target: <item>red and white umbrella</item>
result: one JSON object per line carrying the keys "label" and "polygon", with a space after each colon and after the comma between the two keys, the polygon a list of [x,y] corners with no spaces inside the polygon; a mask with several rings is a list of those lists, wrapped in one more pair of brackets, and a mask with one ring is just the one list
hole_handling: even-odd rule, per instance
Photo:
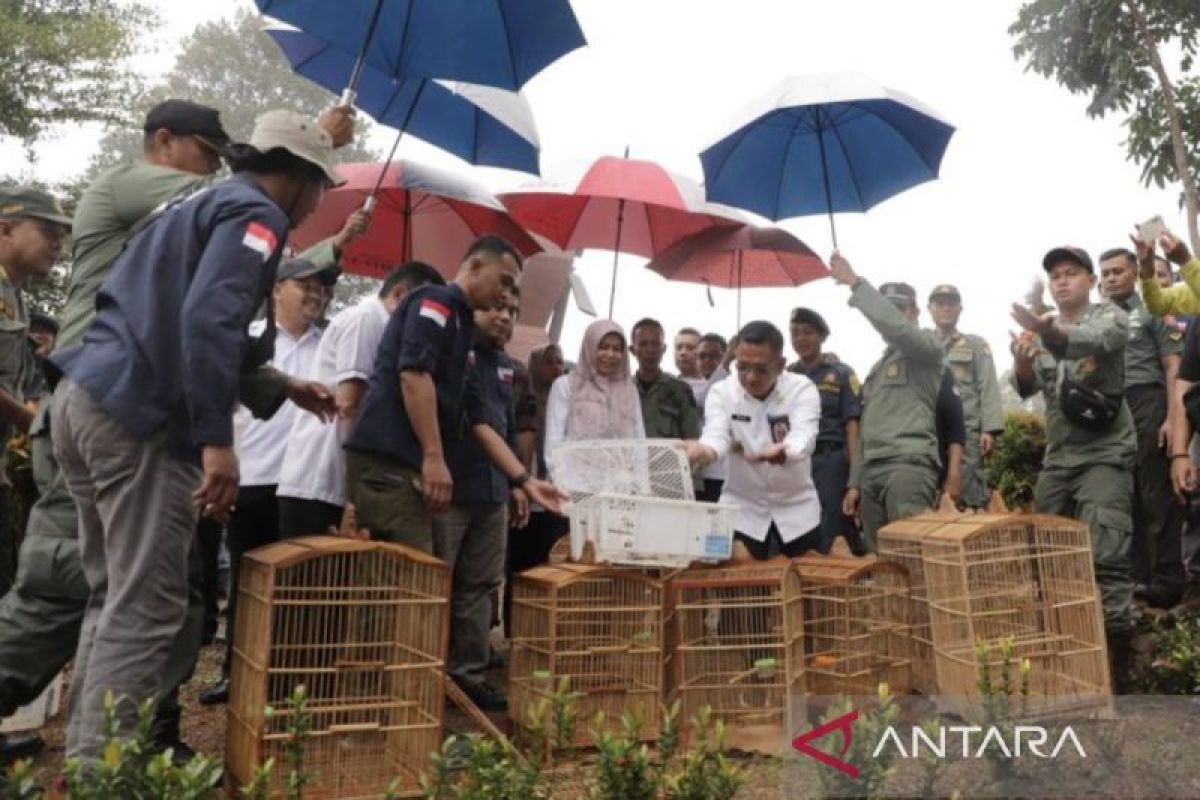
{"label": "red and white umbrella", "polygon": [[594,161],[573,162],[547,171],[548,178],[500,195],[501,200],[517,222],[567,250],[595,248],[615,251],[609,309],[610,317],[615,299],[617,259],[622,252],[653,258],[683,237],[716,226],[736,226],[745,221],[737,211],[705,202],[701,185],[649,161],[605,156]]}
{"label": "red and white umbrella", "polygon": [[828,276],[830,272],[820,257],[798,238],[781,229],[744,225],[734,228],[710,228],[680,240],[646,266],[669,280],[699,283],[737,289],[737,323],[741,327],[741,288],[796,286]]}
{"label": "red and white umbrella", "polygon": [[387,164],[379,190],[374,191],[384,165],[377,163],[342,164],[335,169],[346,183],[328,192],[319,208],[289,238],[290,243],[300,250],[336,233],[348,215],[362,208],[367,197],[376,194],[370,226],[364,234],[347,245],[342,254],[342,265],[348,272],[380,278],[393,266],[414,259],[429,263],[449,279],[455,274],[466,250],[482,234],[497,234],[511,243],[522,255],[529,256],[543,249],[511,218],[497,198],[480,185],[458,175],[410,161],[400,160]]}

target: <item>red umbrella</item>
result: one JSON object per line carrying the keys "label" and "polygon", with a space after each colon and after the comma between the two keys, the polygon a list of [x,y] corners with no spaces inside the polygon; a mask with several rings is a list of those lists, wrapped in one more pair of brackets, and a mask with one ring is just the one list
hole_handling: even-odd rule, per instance
{"label": "red umbrella", "polygon": [[[649,161],[604,156],[593,162],[575,162],[550,171],[547,179],[500,196],[511,215],[527,229],[543,235],[564,249],[603,248],[652,258],[683,237],[714,226],[736,226],[743,221],[738,212],[705,202],[700,185]],[[611,317],[615,296],[617,258],[615,254],[609,311]]]}
{"label": "red umbrella", "polygon": [[738,328],[741,320],[741,288],[796,286],[828,276],[830,272],[822,260],[802,241],[782,229],[743,225],[735,228],[712,228],[686,237],[652,260],[647,266],[669,280],[702,283],[738,290]]}
{"label": "red umbrella", "polygon": [[[448,279],[453,277],[466,250],[478,236],[491,233],[503,237],[526,257],[542,249],[505,211],[503,205],[483,187],[457,175],[409,161],[399,160],[388,164],[376,197],[368,232],[346,246],[341,263],[348,272],[381,278],[391,267],[415,258],[437,267]],[[337,166],[337,172],[347,183],[327,193],[320,207],[290,236],[290,242],[299,250],[336,233],[347,216],[360,208],[375,189],[384,165],[377,163],[357,163]]]}

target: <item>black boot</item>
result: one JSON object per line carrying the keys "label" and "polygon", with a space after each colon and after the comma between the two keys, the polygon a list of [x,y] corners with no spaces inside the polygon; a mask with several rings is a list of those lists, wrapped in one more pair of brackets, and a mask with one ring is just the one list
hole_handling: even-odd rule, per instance
{"label": "black boot", "polygon": [[44,748],[44,740],[35,732],[23,732],[19,733],[0,734],[0,767],[4,767],[19,760],[34,757]]}
{"label": "black boot", "polygon": [[201,692],[198,696],[198,700],[199,704],[205,706],[226,704],[229,699],[229,678],[223,677],[218,683],[214,684],[209,688]]}
{"label": "black boot", "polygon": [[175,764],[182,765],[192,760],[196,755],[195,751],[181,739],[180,721],[181,713],[178,708],[171,710],[165,710],[160,706],[157,710],[151,728],[151,743],[155,753],[160,753],[170,749],[172,753],[171,758]]}
{"label": "black boot", "polygon": [[1111,629],[1106,631],[1112,685],[1114,694],[1122,695],[1132,693],[1134,688],[1133,681],[1133,663],[1132,630],[1127,629]]}

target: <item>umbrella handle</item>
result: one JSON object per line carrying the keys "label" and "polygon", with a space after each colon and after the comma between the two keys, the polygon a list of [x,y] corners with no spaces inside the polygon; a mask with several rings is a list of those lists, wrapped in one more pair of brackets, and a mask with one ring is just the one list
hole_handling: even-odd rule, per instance
{"label": "umbrella handle", "polygon": [[357,95],[357,93],[355,89],[348,86],[344,90],[339,101],[339,106],[344,107],[351,107],[354,105]]}
{"label": "umbrella handle", "polygon": [[361,210],[369,215],[373,212],[376,200],[376,196],[373,193],[366,198]]}

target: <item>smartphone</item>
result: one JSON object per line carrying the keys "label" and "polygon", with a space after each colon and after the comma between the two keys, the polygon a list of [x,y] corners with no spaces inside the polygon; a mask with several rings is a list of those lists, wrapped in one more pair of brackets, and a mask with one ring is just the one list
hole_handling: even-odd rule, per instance
{"label": "smartphone", "polygon": [[1166,230],[1165,223],[1160,215],[1156,215],[1138,226],[1139,232],[1139,237],[1145,242],[1152,245],[1156,243],[1160,237]]}

